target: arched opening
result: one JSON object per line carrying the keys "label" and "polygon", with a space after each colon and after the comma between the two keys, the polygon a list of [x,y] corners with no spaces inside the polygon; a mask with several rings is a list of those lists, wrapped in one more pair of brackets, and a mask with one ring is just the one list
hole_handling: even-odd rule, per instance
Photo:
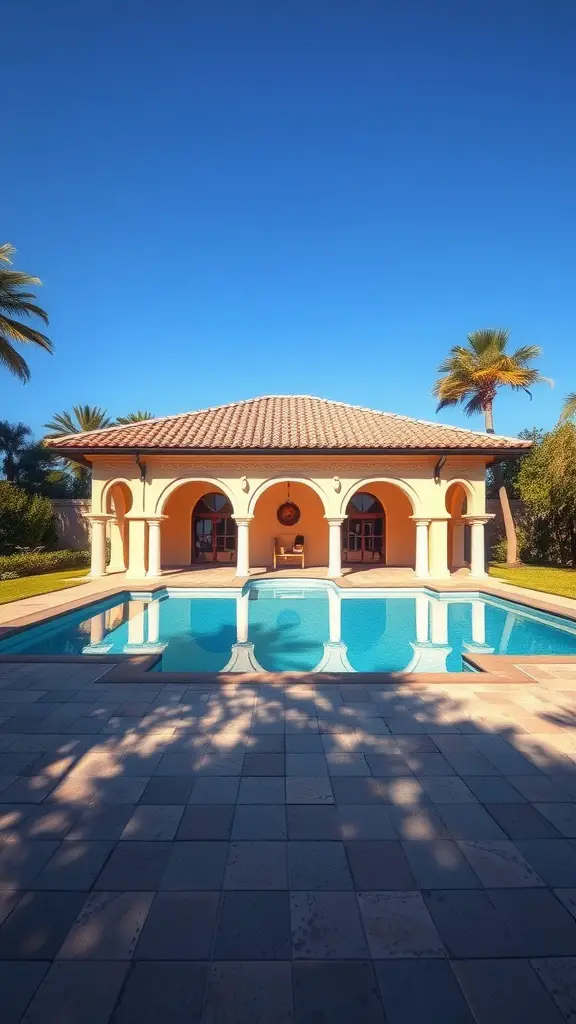
{"label": "arched opening", "polygon": [[358,491],[349,501],[346,510],[346,518],[343,525],[342,538],[343,562],[385,562],[386,554],[386,518],[384,509],[379,499],[369,491]]}
{"label": "arched opening", "polygon": [[[250,564],[254,567],[267,567],[273,564],[274,547],[292,550],[298,538],[303,538],[302,542],[306,566],[326,566],[328,561],[328,529],[323,501],[312,487],[299,481],[282,481],[270,485],[260,493],[254,506],[254,517],[250,524]],[[297,508],[292,517],[283,515],[281,510],[288,502]],[[288,560],[278,568],[298,567],[297,559],[292,563]],[[278,518],[279,511],[284,521]]]}
{"label": "arched opening", "polygon": [[208,481],[193,480],[183,482],[171,491],[162,505],[162,514],[166,516],[161,528],[161,562],[163,567],[178,567],[196,564],[234,563],[236,555],[236,522],[232,519],[233,509],[230,500],[216,484]]}
{"label": "arched opening", "polygon": [[132,507],[132,491],[125,481],[115,481],[108,487],[104,497],[104,510],[115,517],[109,521],[108,530],[109,558],[106,571],[113,572],[125,571],[128,562],[129,538],[129,527],[126,516]]}
{"label": "arched opening", "polygon": [[220,492],[209,492],[199,499],[194,508],[192,518],[192,562],[200,563],[234,562],[236,557],[237,537],[236,521],[232,518],[233,508],[227,497]]}
{"label": "arched opening", "polygon": [[402,488],[389,481],[376,480],[360,486],[349,498],[345,507],[345,517],[342,528],[342,558],[344,563],[415,568],[415,524],[412,518],[414,511],[411,500]]}
{"label": "arched opening", "polygon": [[446,494],[446,510],[450,516],[448,523],[448,566],[453,572],[470,565],[470,529],[464,518],[468,510],[468,496],[465,488],[461,482],[454,482],[448,488]]}

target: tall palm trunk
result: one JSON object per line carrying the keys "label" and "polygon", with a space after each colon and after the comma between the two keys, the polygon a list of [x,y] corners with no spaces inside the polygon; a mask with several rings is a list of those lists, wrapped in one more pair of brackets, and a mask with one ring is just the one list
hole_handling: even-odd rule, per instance
{"label": "tall palm trunk", "polygon": [[[512,567],[519,565],[516,530],[507,491],[502,478],[502,472],[500,463],[494,463],[492,467],[493,478],[498,494],[501,506],[507,544],[507,565]],[[485,428],[487,433],[494,433],[493,409],[491,401],[484,408],[485,420]]]}

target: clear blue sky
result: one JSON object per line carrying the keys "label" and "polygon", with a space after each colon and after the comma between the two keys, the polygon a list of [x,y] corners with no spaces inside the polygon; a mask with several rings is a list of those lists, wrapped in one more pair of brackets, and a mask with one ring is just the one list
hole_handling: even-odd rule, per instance
{"label": "clear blue sky", "polygon": [[[435,416],[430,390],[440,358],[472,328],[507,325],[516,344],[539,343],[544,348],[543,372],[556,379],[555,391],[538,388],[531,404],[526,396],[502,396],[495,412],[500,432],[554,423],[563,393],[576,389],[576,311],[574,303],[576,16],[573,0],[481,0],[152,0],[30,0],[6,5],[2,15],[3,175],[0,235],[18,248],[17,266],[42,278],[41,302],[50,313],[55,355],[31,354],[32,382],[24,387],[2,370],[0,418],[23,419],[38,429],[54,413],[77,403],[100,404],[116,415],[141,407],[162,415],[267,393],[309,393],[431,419]],[[441,414],[446,422],[465,422],[459,410]]]}

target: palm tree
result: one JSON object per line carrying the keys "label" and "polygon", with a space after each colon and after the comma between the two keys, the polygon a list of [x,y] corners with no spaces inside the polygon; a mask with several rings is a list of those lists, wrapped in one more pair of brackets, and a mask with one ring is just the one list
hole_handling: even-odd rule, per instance
{"label": "palm tree", "polygon": [[567,395],[564,401],[560,417],[560,422],[562,423],[574,418],[576,415],[576,392],[572,392]]}
{"label": "palm tree", "polygon": [[154,414],[148,411],[139,410],[125,416],[117,418],[116,423],[119,424],[125,425],[146,420],[155,419]]}
{"label": "palm tree", "polygon": [[81,432],[103,429],[113,424],[106,411],[98,407],[92,407],[88,405],[74,406],[71,413],[66,411],[61,413],[55,414],[53,420],[44,426],[50,432],[47,437],[58,437]]}
{"label": "palm tree", "polygon": [[32,434],[31,428],[21,422],[12,425],[7,421],[0,421],[0,452],[4,456],[2,464],[2,470],[7,481],[12,483],[17,482],[19,464],[25,451],[30,445],[29,439]]}
{"label": "palm tree", "polygon": [[[541,349],[535,345],[523,346],[510,353],[507,349],[510,331],[501,328],[473,331],[468,336],[468,344],[452,346],[448,356],[439,366],[438,373],[442,375],[434,384],[433,393],[439,400],[437,409],[463,404],[466,415],[484,414],[485,428],[488,433],[494,433],[493,404],[499,389],[507,387],[515,391],[523,390],[530,395],[530,387],[539,382],[552,383],[529,364],[541,356]],[[507,543],[507,565],[518,565],[516,532],[505,485],[502,479],[501,467],[497,462],[491,467],[501,504]]]}
{"label": "palm tree", "polygon": [[36,316],[48,324],[48,314],[32,301],[35,297],[34,293],[24,289],[42,284],[39,279],[18,271],[9,269],[15,249],[11,244],[0,244],[0,362],[25,384],[30,378],[30,369],[24,358],[15,348],[13,342],[34,344],[51,353],[53,349],[52,343],[48,337],[13,316],[24,317]]}
{"label": "palm tree", "polygon": [[[46,437],[59,437],[82,432],[102,429],[113,425],[113,421],[109,418],[106,410],[88,405],[74,406],[71,413],[67,411],[53,415],[53,420],[44,425],[50,433]],[[63,463],[74,475],[78,483],[78,496],[88,496],[90,489],[90,471],[87,467],[64,458]]]}

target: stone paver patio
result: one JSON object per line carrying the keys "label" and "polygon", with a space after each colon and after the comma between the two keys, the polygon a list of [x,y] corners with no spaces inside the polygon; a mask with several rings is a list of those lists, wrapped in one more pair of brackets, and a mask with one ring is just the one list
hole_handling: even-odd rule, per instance
{"label": "stone paver patio", "polygon": [[363,685],[163,685],[159,676],[142,685],[106,684],[105,665],[0,665],[0,1018],[3,1024],[145,1024],[162,1020],[175,1024],[385,1024],[521,1024],[551,1024],[576,1021],[576,672],[547,672],[516,686],[442,685],[424,687]]}

